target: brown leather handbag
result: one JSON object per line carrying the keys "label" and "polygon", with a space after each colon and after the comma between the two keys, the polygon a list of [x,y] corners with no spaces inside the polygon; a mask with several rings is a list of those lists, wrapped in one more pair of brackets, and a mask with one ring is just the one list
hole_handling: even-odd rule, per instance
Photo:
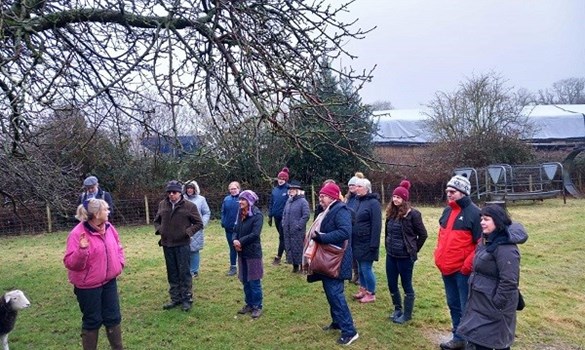
{"label": "brown leather handbag", "polygon": [[309,269],[311,273],[318,273],[333,278],[339,278],[340,268],[347,245],[347,240],[344,242],[343,247],[331,244],[324,244],[316,243],[316,247],[315,252],[311,260],[310,259]]}

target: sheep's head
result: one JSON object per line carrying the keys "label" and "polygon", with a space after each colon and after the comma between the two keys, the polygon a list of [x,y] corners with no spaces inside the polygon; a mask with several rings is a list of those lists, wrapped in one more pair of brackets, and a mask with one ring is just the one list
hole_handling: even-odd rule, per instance
{"label": "sheep's head", "polygon": [[4,294],[4,298],[7,305],[9,305],[11,309],[17,311],[26,308],[30,306],[30,302],[29,301],[21,290],[13,290]]}

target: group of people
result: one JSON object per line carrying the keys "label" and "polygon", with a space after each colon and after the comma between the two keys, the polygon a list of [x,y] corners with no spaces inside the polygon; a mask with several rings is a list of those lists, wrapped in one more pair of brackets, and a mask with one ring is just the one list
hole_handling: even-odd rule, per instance
{"label": "group of people", "polygon": [[[471,201],[469,180],[462,176],[453,176],[445,188],[448,204],[440,218],[437,244],[434,254],[435,263],[441,272],[452,323],[452,338],[440,344],[440,349],[509,349],[514,339],[518,298],[520,255],[517,245],[527,240],[527,234],[521,224],[512,222],[506,210],[498,205],[487,205],[481,210]],[[359,337],[344,292],[344,281],[356,277],[360,290],[352,297],[361,303],[371,303],[376,301],[376,278],[372,265],[379,259],[382,225],[382,210],[379,195],[372,192],[371,182],[359,172],[348,181],[348,195],[342,196],[339,186],[332,180],[325,181],[319,192],[319,204],[314,221],[307,231],[310,212],[301,184],[296,180],[289,181],[289,171],[285,167],[278,174],[269,205],[269,225],[275,224],[279,235],[279,246],[272,264],[280,264],[284,254],[294,273],[308,272],[307,282],[321,281],[330,308],[331,322],[323,331],[340,330],[339,344],[349,345]],[[64,262],[82,313],[82,349],[96,349],[100,327],[104,326],[112,349],[122,349],[121,318],[116,281],[125,266],[124,252],[117,231],[110,222],[112,206],[111,195],[107,201],[95,178],[91,176],[84,181],[87,190],[81,195],[76,217],[80,222],[68,236]],[[170,301],[162,306],[166,310],[178,307],[188,312],[193,302],[192,281],[199,273],[199,251],[204,246],[203,229],[210,219],[210,210],[195,181],[186,182],[170,181],[165,188],[167,197],[160,202],[154,222],[155,233],[159,235],[166,265]],[[415,297],[413,286],[413,273],[415,262],[428,236],[421,213],[410,205],[410,181],[404,180],[392,191],[392,199],[385,210],[384,243],[386,254],[386,277],[393,307],[389,317],[395,323],[402,324],[412,319]],[[237,275],[243,286],[245,304],[237,313],[257,318],[262,315],[263,301],[262,280],[264,273],[261,239],[264,218],[257,206],[258,195],[250,190],[241,191],[239,182],[231,182],[228,187],[229,193],[222,202],[221,219],[229,249],[229,276]],[[336,277],[311,272],[306,260],[308,244],[331,244],[344,248],[342,260]]]}

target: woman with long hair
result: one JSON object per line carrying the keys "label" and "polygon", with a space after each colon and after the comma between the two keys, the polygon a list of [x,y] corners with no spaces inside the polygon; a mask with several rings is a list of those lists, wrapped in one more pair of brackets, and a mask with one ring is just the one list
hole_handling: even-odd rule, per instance
{"label": "woman with long hair", "polygon": [[[385,234],[386,260],[386,272],[389,290],[394,308],[390,318],[393,322],[401,324],[409,321],[412,317],[415,295],[412,283],[414,264],[417,259],[417,254],[424,244],[428,236],[423,222],[421,213],[416,209],[411,207],[409,196],[410,182],[404,179],[397,188],[393,191],[392,200],[388,205],[386,211]],[[404,292],[404,309],[398,283],[399,278]]]}

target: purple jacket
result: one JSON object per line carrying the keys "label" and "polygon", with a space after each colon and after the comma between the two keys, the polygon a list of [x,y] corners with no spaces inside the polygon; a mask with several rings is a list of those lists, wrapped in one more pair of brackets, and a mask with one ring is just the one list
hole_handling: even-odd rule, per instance
{"label": "purple jacket", "polygon": [[[123,249],[120,242],[118,233],[112,224],[106,223],[106,231],[103,236],[92,230],[90,226],[85,222],[81,222],[71,231],[67,239],[66,251],[63,260],[65,266],[68,270],[68,278],[71,284],[80,289],[89,289],[99,287],[120,275],[124,266],[125,260]],[[81,234],[84,233],[89,242],[89,247],[83,249],[79,247],[79,242]]]}

